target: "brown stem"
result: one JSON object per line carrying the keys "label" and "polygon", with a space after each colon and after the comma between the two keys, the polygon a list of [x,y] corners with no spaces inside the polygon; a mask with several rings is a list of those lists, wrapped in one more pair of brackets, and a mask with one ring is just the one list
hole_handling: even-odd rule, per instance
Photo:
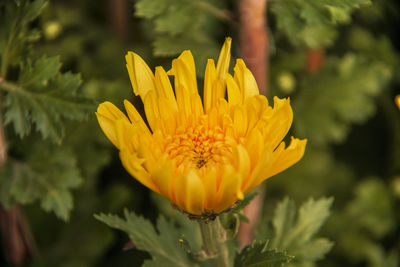
{"label": "brown stem", "polygon": [[110,16],[112,27],[114,31],[122,42],[126,41],[128,38],[129,28],[128,30],[129,25],[128,20],[129,13],[128,11],[132,9],[128,7],[128,1],[126,0],[109,0],[109,8]]}
{"label": "brown stem", "polygon": [[[2,111],[0,108],[0,170],[6,161],[7,156],[7,152],[5,138],[4,134],[3,121]],[[3,102],[3,95],[1,91],[0,93],[0,104],[4,103]],[[1,76],[0,79],[0,85],[4,80]]]}
{"label": "brown stem", "polygon": [[[3,245],[6,256],[15,266],[22,266],[28,259],[37,255],[37,251],[33,237],[25,220],[22,215],[21,208],[17,206],[7,210],[0,203],[0,231],[3,242]],[[2,111],[0,108],[0,170],[7,160],[7,151],[3,125]],[[0,104],[3,104],[3,95],[0,91]],[[4,78],[0,77],[0,84],[4,82]],[[12,179],[12,177],[8,177],[8,179]]]}
{"label": "brown stem", "polygon": [[241,0],[239,4],[240,20],[240,32],[241,52],[248,67],[253,74],[257,82],[261,94],[266,95],[267,93],[268,61],[268,42],[267,27],[266,14],[267,0]]}
{"label": "brown stem", "polygon": [[37,255],[37,250],[34,243],[33,238],[25,221],[22,215],[20,207],[16,206],[12,208],[7,210],[0,205],[0,231],[2,235],[4,249],[5,249],[6,256],[14,265],[18,266],[22,266],[28,259]]}
{"label": "brown stem", "polygon": [[[240,20],[240,38],[242,54],[247,65],[253,74],[259,87],[260,94],[267,95],[268,91],[268,48],[269,50],[268,41],[266,13],[267,0],[241,0],[239,4]],[[240,226],[238,236],[240,243],[242,247],[251,242],[253,238],[255,227],[262,211],[263,199],[263,191],[262,189],[258,195],[244,210],[245,215],[249,218],[250,223],[241,223]]]}
{"label": "brown stem", "polygon": [[324,50],[322,49],[309,49],[307,52],[307,57],[306,68],[308,73],[312,74],[316,73],[320,70],[323,65],[324,59]]}

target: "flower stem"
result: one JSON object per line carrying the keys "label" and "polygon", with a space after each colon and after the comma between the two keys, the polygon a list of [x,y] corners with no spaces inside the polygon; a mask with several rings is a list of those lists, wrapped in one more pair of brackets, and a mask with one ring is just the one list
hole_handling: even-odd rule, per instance
{"label": "flower stem", "polygon": [[206,255],[211,258],[211,266],[222,267],[228,267],[229,265],[228,255],[228,251],[227,247],[225,243],[226,239],[226,235],[225,231],[221,225],[218,217],[214,220],[207,220],[209,221],[198,220],[199,224],[203,241],[203,249]]}

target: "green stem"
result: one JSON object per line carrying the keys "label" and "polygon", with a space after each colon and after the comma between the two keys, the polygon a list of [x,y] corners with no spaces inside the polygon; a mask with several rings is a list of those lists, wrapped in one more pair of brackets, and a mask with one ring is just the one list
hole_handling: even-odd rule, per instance
{"label": "green stem", "polygon": [[228,267],[229,265],[228,254],[228,250],[225,242],[226,240],[226,236],[225,231],[221,225],[218,217],[214,220],[207,220],[209,221],[198,220],[199,224],[203,241],[203,249],[207,256],[211,258],[212,266],[219,267]]}

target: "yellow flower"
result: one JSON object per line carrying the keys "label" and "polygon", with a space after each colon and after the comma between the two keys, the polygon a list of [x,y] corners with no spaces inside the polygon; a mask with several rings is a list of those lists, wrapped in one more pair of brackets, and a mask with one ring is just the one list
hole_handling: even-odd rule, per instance
{"label": "yellow flower", "polygon": [[[127,116],[110,102],[104,102],[99,106],[96,114],[102,130],[109,139],[119,150],[122,164],[129,173],[144,185],[168,199],[185,212],[195,215],[210,213],[216,214],[228,209],[266,179],[286,169],[301,159],[304,153],[306,141],[293,138],[287,148],[282,140],[291,126],[293,116],[289,99],[274,98],[274,107],[269,106],[267,98],[260,94],[254,77],[241,58],[237,60],[233,78],[229,73],[231,39],[227,38],[223,46],[216,67],[212,59],[208,60],[205,72],[203,102],[198,92],[194,60],[190,51],[185,51],[177,58],[172,61],[172,68],[167,72],[161,67],[156,67],[154,74],[141,57],[131,51],[126,55],[127,67],[135,95],[139,95],[142,99],[149,128],[130,101],[124,100]],[[167,75],[174,76],[174,91]],[[227,100],[224,98],[227,90]]]}
{"label": "yellow flower", "polygon": [[400,109],[400,95],[397,95],[395,98],[395,102],[398,108]]}

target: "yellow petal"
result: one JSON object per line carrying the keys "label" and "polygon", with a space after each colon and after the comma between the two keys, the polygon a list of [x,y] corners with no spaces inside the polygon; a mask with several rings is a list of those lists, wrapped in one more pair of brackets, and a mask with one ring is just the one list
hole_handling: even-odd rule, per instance
{"label": "yellow petal", "polygon": [[153,91],[149,91],[147,95],[145,97],[143,102],[146,116],[149,125],[153,132],[157,129],[158,124],[158,120],[160,116],[159,112],[157,96],[156,97],[156,93],[153,89]]}
{"label": "yellow petal", "polygon": [[185,90],[192,94],[194,93],[198,93],[197,87],[196,74],[195,70],[193,57],[190,51],[186,50],[177,59],[172,60],[172,67],[170,71],[168,71],[168,75],[174,75],[175,89],[180,86],[183,86]]}
{"label": "yellow petal", "polygon": [[221,80],[218,79],[214,81],[214,82],[212,90],[212,96],[211,107],[215,107],[218,103],[220,99],[224,99],[225,97],[225,88],[226,90],[225,83]]}
{"label": "yellow petal", "polygon": [[176,128],[176,117],[177,111],[178,111],[168,99],[164,97],[159,97],[158,100],[158,105],[160,113],[160,117],[161,119],[160,121],[163,126],[164,133],[167,133],[172,134],[175,132]]}
{"label": "yellow petal", "polygon": [[256,187],[262,182],[265,180],[265,173],[268,173],[273,162],[271,161],[273,151],[268,148],[269,147],[264,147],[264,151],[261,154],[258,161],[255,166],[251,172],[251,175],[247,176],[247,177],[243,183],[242,187],[242,191],[246,194],[253,190]]}
{"label": "yellow petal", "polygon": [[243,60],[241,59],[237,59],[237,62],[235,67],[234,68],[234,78],[237,83],[238,84],[241,91],[243,102],[248,98],[257,95],[259,95],[259,90],[255,79],[253,75],[249,69],[246,66]]}
{"label": "yellow petal", "polygon": [[166,161],[168,162],[163,162],[162,164],[158,164],[158,168],[157,166],[154,171],[151,175],[153,181],[156,186],[158,187],[160,194],[169,200],[172,201],[172,188],[171,190],[172,183],[173,169],[173,165],[171,161]]}
{"label": "yellow petal", "polygon": [[205,211],[212,211],[215,207],[216,203],[217,191],[217,170],[214,168],[210,169],[208,169],[203,178],[202,178],[204,186],[205,190],[206,188],[205,195]]}
{"label": "yellow petal", "polygon": [[97,110],[96,115],[100,126],[104,133],[111,142],[117,147],[119,147],[117,137],[117,135],[115,123],[117,120],[124,120],[128,121],[128,120],[124,113],[121,112],[116,106],[109,102],[105,102],[101,104],[100,104]]}
{"label": "yellow petal", "polygon": [[266,179],[272,176],[285,170],[299,161],[303,157],[307,140],[307,139],[300,140],[292,137],[290,145],[287,148],[280,152],[276,150],[277,154],[275,159],[273,159],[274,162],[269,172],[265,175],[265,179]]}
{"label": "yellow petal", "polygon": [[205,191],[203,184],[200,179],[198,175],[194,170],[190,170],[187,174],[177,179],[176,184],[179,185],[176,189],[178,191],[176,195],[177,197],[182,198],[177,202],[184,207],[184,210],[191,214],[197,215],[201,215],[204,211]]}
{"label": "yellow petal", "polygon": [[192,107],[190,95],[189,91],[185,89],[182,85],[179,85],[179,86],[175,88],[176,95],[178,108],[179,112],[185,115],[184,117],[186,118],[190,115],[192,111]]}
{"label": "yellow petal", "polygon": [[247,150],[242,145],[238,145],[233,148],[233,153],[234,165],[239,173],[240,173],[242,177],[246,177],[249,175],[251,164],[249,155]]}
{"label": "yellow petal", "polygon": [[212,94],[214,81],[215,81],[217,76],[214,62],[212,59],[208,59],[206,68],[205,72],[204,85],[203,95],[204,109],[207,114],[210,109],[211,109],[212,105],[211,106],[212,100]]}
{"label": "yellow petal", "polygon": [[242,99],[241,94],[239,87],[233,78],[230,74],[227,74],[226,79],[228,95],[228,101],[230,105],[238,105],[242,103]]}
{"label": "yellow petal", "polygon": [[135,136],[137,132],[137,128],[136,128],[126,120],[120,119],[115,122],[116,133],[118,142],[118,148],[121,150],[127,149],[130,153],[135,153],[135,149],[132,142],[134,137]]}
{"label": "yellow petal", "polygon": [[175,97],[170,81],[166,72],[165,71],[162,67],[156,67],[155,76],[155,82],[157,90],[159,96],[163,96],[171,102],[170,104],[177,109],[177,106]]}
{"label": "yellow petal", "polygon": [[289,99],[280,99],[274,96],[274,105],[273,112],[267,120],[266,128],[262,129],[264,137],[268,142],[271,146],[271,148],[275,148],[282,140],[286,135],[289,130],[293,120],[293,113],[291,108]]}
{"label": "yellow petal", "polygon": [[139,158],[138,158],[136,154],[131,154],[126,150],[122,150],[124,151],[120,151],[120,158],[122,163],[124,167],[134,178],[147,187],[154,191],[158,193],[160,192],[159,190],[152,180],[149,173],[141,166],[143,159]]}
{"label": "yellow petal", "polygon": [[397,95],[395,98],[395,102],[398,108],[400,109],[400,95]]}
{"label": "yellow petal", "polygon": [[125,109],[128,115],[129,119],[134,126],[139,128],[142,131],[147,134],[150,134],[150,132],[142,117],[141,116],[133,105],[132,103],[127,100],[124,100],[124,103]]}
{"label": "yellow petal", "polygon": [[224,170],[224,176],[222,179],[221,184],[218,191],[218,203],[214,211],[217,213],[219,213],[233,206],[237,200],[245,198],[241,190],[242,182],[242,177],[239,173],[232,172],[229,170]]}
{"label": "yellow petal", "polygon": [[251,167],[252,169],[259,160],[261,155],[261,154],[264,149],[264,142],[263,137],[259,130],[255,127],[247,137],[245,146],[251,161]]}
{"label": "yellow petal", "polygon": [[233,126],[238,136],[239,137],[240,137],[244,136],[247,130],[247,113],[246,109],[242,106],[235,106],[233,112]]}
{"label": "yellow petal", "polygon": [[228,72],[230,62],[231,54],[231,43],[232,39],[228,37],[229,38],[226,38],[219,55],[216,71],[217,71],[217,76],[220,80],[224,80],[225,78],[226,73]]}
{"label": "yellow petal", "polygon": [[155,90],[155,85],[154,76],[151,70],[144,60],[137,54],[132,52],[128,52],[126,56],[126,60],[127,64],[126,65],[133,88],[135,95],[140,95],[142,102],[148,91]]}
{"label": "yellow petal", "polygon": [[197,94],[193,94],[191,98],[191,109],[193,114],[195,118],[197,118],[202,115],[204,114],[203,107],[200,96],[196,93]]}

